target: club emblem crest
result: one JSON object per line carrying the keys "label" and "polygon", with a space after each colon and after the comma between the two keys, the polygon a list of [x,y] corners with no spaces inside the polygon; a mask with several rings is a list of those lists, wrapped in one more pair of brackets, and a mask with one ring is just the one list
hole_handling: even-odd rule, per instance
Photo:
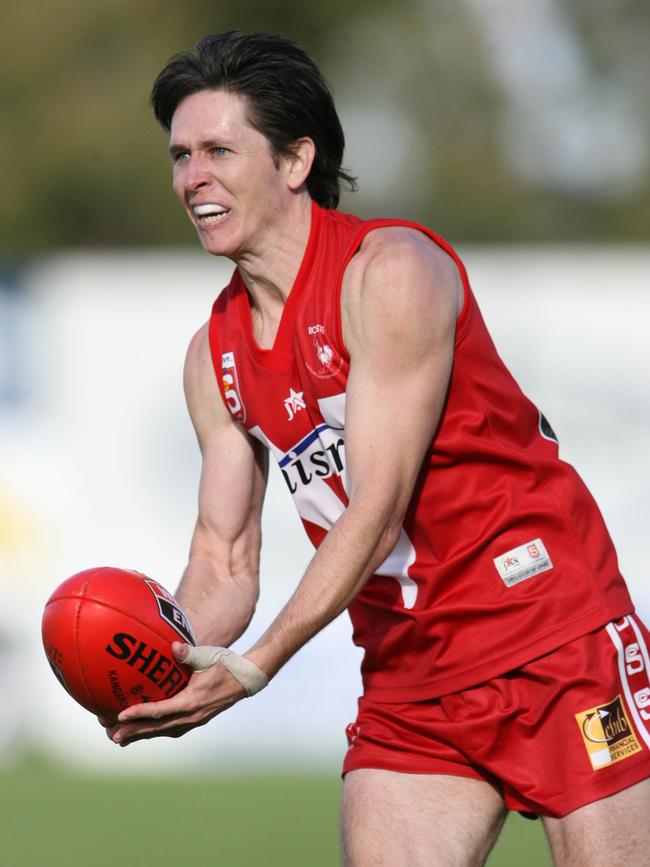
{"label": "club emblem crest", "polygon": [[311,374],[323,379],[336,375],[342,366],[342,360],[331,344],[325,328],[321,323],[308,326],[307,331],[311,341],[311,347],[306,352],[305,364]]}

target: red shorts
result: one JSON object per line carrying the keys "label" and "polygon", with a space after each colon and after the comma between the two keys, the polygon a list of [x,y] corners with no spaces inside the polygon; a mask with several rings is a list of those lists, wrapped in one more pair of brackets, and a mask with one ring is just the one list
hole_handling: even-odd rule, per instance
{"label": "red shorts", "polygon": [[362,768],[377,768],[409,773],[448,774],[487,781],[499,790],[507,808],[529,814],[561,817],[586,804],[605,798],[650,776],[650,633],[635,615],[629,615],[516,670],[475,687],[425,702],[388,704],[360,698],[358,720],[347,728],[349,747],[344,762],[343,773]]}

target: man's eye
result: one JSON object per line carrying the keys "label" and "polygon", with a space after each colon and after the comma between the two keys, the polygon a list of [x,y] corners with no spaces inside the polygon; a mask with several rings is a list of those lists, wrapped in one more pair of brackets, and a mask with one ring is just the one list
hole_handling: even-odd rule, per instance
{"label": "man's eye", "polygon": [[172,154],[172,159],[174,163],[178,163],[189,159],[189,152],[184,151],[180,151]]}
{"label": "man's eye", "polygon": [[211,152],[217,156],[224,156],[229,153],[228,149],[224,147],[214,147]]}

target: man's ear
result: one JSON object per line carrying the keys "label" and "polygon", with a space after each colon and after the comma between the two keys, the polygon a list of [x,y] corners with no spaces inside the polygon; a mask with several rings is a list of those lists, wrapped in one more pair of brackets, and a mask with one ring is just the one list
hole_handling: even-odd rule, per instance
{"label": "man's ear", "polygon": [[291,151],[286,157],[288,168],[288,183],[291,190],[296,191],[306,182],[316,155],[316,148],[312,139],[308,137],[303,137],[295,141],[291,147]]}

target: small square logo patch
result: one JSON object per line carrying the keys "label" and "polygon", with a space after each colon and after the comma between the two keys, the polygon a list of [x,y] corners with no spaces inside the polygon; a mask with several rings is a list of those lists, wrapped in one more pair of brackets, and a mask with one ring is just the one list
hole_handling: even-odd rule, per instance
{"label": "small square logo patch", "polygon": [[553,564],[541,539],[538,538],[511,550],[495,558],[493,562],[503,582],[507,587],[511,587],[535,575],[553,568]]}
{"label": "small square logo patch", "polygon": [[609,703],[586,710],[575,715],[593,770],[598,770],[627,758],[642,749],[630,724],[621,696],[619,695]]}
{"label": "small square logo patch", "polygon": [[223,392],[226,403],[231,413],[239,422],[244,423],[246,419],[246,411],[242,400],[234,354],[233,352],[222,353],[222,378]]}

